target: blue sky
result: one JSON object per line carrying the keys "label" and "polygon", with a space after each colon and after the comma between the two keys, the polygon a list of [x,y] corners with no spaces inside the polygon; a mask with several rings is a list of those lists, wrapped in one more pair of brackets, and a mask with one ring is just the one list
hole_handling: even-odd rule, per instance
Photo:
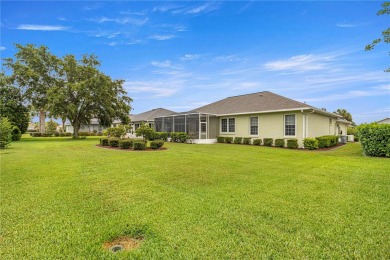
{"label": "blue sky", "polygon": [[372,52],[364,52],[364,46],[380,35],[382,30],[389,26],[389,17],[376,15],[381,2],[291,1],[278,2],[250,1],[195,2],[109,1],[98,2],[90,1],[1,1],[1,58],[12,57],[15,52],[14,43],[46,45],[55,55],[95,53],[102,62],[101,70],[115,79],[124,79],[128,95],[134,99],[132,113],[138,113],[161,106],[175,111],[186,111],[231,96],[262,91],[271,91],[331,111],[344,108],[351,112],[356,123],[379,120],[390,116],[390,74],[382,71],[389,67],[388,45],[380,44]]}

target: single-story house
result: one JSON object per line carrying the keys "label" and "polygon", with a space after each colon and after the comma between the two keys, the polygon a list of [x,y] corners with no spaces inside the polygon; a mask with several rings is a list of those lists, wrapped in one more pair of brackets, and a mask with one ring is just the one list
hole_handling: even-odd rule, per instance
{"label": "single-story house", "polygon": [[378,121],[375,123],[382,124],[390,124],[390,118],[387,118],[383,119],[379,121]]}
{"label": "single-story house", "polygon": [[[101,126],[97,118],[93,118],[88,125],[82,124],[80,128],[79,132],[94,132],[94,131],[98,132],[102,132],[106,127]],[[65,125],[65,132],[68,132],[73,133],[73,126],[68,122],[66,122]]]}
{"label": "single-story house", "polygon": [[177,113],[176,112],[162,108],[157,108],[138,114],[134,115],[130,115],[130,121],[131,119],[130,125],[132,126],[132,130],[133,132],[143,123],[150,125],[148,126],[154,129],[154,119],[157,117],[167,116],[173,114]]}
{"label": "single-story house", "polygon": [[284,97],[268,91],[230,97],[184,113],[179,113],[155,118],[155,129],[159,132],[186,132],[194,137],[194,143],[215,143],[217,136],[230,137],[249,137],[253,139],[261,138],[286,139],[298,139],[299,146],[303,148],[303,139],[309,137],[317,137],[327,135],[347,135],[347,126],[351,123],[338,115],[316,107]]}

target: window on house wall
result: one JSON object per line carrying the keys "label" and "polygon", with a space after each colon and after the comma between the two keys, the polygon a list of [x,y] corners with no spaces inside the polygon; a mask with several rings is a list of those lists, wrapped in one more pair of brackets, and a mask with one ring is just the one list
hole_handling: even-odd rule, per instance
{"label": "window on house wall", "polygon": [[236,132],[235,131],[235,118],[229,118],[228,121],[229,119],[229,124],[228,131],[232,133]]}
{"label": "window on house wall", "polygon": [[250,117],[250,135],[258,135],[258,117]]}
{"label": "window on house wall", "polygon": [[228,132],[227,119],[228,118],[223,118],[225,119],[221,119],[221,132],[225,133]]}
{"label": "window on house wall", "polygon": [[233,133],[235,132],[235,118],[225,118],[221,119],[221,132],[223,133],[228,133],[226,132]]}
{"label": "window on house wall", "polygon": [[295,115],[285,115],[285,136],[295,136],[296,127],[295,124]]}

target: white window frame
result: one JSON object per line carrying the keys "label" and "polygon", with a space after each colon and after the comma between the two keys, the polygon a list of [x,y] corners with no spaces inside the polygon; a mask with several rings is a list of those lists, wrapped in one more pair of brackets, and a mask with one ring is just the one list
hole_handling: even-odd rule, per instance
{"label": "white window frame", "polygon": [[[257,116],[250,116],[249,119],[249,135],[254,137],[258,137],[259,135],[259,117]],[[257,134],[253,134],[252,135],[251,130],[252,124],[251,126],[252,121],[250,120],[253,118],[257,118]]]}
{"label": "white window frame", "polygon": [[[235,131],[233,132],[230,131],[229,126],[229,121],[230,119],[234,119],[234,131],[236,128],[236,118],[234,117],[223,117],[225,118],[220,118],[220,134],[235,134]],[[222,132],[222,120],[225,119],[226,119],[227,125],[227,132]]]}
{"label": "white window frame", "polygon": [[[298,136],[297,135],[297,115],[295,114],[284,114],[283,117],[283,131],[284,137],[289,138]],[[295,130],[295,134],[293,135],[286,135],[286,116],[294,116],[294,122]]]}

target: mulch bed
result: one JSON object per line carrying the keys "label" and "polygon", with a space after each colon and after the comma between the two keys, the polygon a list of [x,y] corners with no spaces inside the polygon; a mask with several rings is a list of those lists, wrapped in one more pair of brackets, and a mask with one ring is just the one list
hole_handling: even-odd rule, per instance
{"label": "mulch bed", "polygon": [[[330,151],[336,149],[345,145],[347,144],[342,144],[340,143],[335,146],[330,147],[326,148],[321,148],[314,150],[310,150],[302,148],[292,149],[287,147],[283,147],[269,146],[259,145],[262,147],[266,147],[280,149],[296,150],[309,151]],[[217,143],[220,144],[233,145],[237,145],[237,144],[231,143]],[[246,145],[246,143],[245,146],[260,146],[258,145]],[[245,144],[238,144],[239,145],[243,145]]]}
{"label": "mulch bed", "polygon": [[148,152],[159,151],[167,150],[169,149],[165,147],[161,147],[160,149],[152,149],[148,147],[144,150],[140,150],[126,149],[122,149],[118,147],[104,146],[103,146],[99,144],[95,145],[100,148],[113,150],[117,150],[131,152],[145,152],[150,151]]}

